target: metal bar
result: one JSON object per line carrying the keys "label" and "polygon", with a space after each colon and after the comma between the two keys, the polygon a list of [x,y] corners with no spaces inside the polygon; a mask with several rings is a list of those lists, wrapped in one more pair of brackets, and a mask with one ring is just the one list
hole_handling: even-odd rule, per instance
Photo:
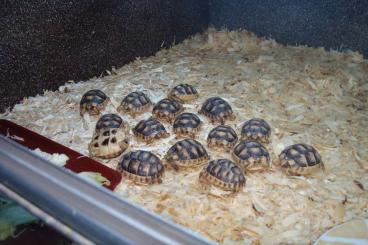
{"label": "metal bar", "polygon": [[48,225],[56,229],[60,232],[74,241],[78,244],[86,245],[90,245],[95,244],[83,236],[73,230],[69,227],[59,221],[33,204],[4,185],[0,183],[0,192],[19,204],[35,216],[39,218],[44,221]]}
{"label": "metal bar", "polygon": [[210,244],[210,242],[194,233],[180,227],[144,210],[139,207],[119,198],[109,191],[101,187],[97,187],[91,184],[62,168],[56,166],[33,154],[26,148],[0,135],[0,182],[62,223],[93,242],[99,244]]}

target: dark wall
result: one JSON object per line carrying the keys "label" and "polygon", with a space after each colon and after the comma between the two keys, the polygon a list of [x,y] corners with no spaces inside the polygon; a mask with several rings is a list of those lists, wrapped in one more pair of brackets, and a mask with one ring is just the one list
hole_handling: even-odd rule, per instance
{"label": "dark wall", "polygon": [[67,1],[49,0],[28,1],[2,0],[0,4],[0,111],[26,97],[40,93],[45,89],[55,89],[68,80],[81,80],[100,75],[105,70],[114,66],[119,67],[139,56],[149,56],[159,50],[162,42],[166,48],[175,41],[179,42],[191,35],[204,30],[209,24],[219,28],[224,27],[231,29],[245,28],[262,36],[271,37],[282,43],[293,44],[305,44],[311,46],[321,46],[341,50],[350,49],[359,51],[368,56],[368,0],[281,0],[277,1],[265,0],[138,0],[71,0]]}
{"label": "dark wall", "polygon": [[164,41],[164,47],[168,47],[173,41],[178,42],[197,32],[203,31],[208,25],[208,1],[188,0],[184,1],[178,0],[71,0],[67,1],[55,0],[24,1],[10,0],[1,0],[0,5],[0,111],[9,106],[18,102],[24,97],[42,93],[44,89],[55,89],[68,80],[81,80],[100,75],[104,70],[109,69],[113,66],[119,67],[139,56],[148,56],[154,54]]}
{"label": "dark wall", "polygon": [[368,57],[368,0],[269,0],[209,0],[210,4],[210,23],[216,27],[226,27],[230,29],[234,29],[243,28],[254,32],[258,35],[271,37],[280,42],[287,44],[303,44],[316,47],[321,46],[341,50],[349,49],[361,52]]}

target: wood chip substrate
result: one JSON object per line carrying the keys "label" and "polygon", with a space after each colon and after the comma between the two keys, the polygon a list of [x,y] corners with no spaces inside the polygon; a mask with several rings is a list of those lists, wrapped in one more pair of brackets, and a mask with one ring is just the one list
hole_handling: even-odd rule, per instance
{"label": "wood chip substrate", "polygon": [[[213,189],[203,189],[198,181],[200,169],[176,171],[166,167],[163,183],[147,186],[137,185],[124,179],[116,190],[116,195],[129,200],[159,215],[221,244],[310,244],[331,227],[354,218],[368,218],[368,62],[361,54],[354,52],[341,52],[303,46],[283,46],[270,39],[260,38],[246,31],[223,31],[210,29],[168,49],[160,51],[152,57],[140,58],[120,68],[108,71],[109,75],[76,83],[70,81],[54,92],[46,91],[41,95],[24,99],[11,110],[1,114],[0,118],[11,120],[84,154],[89,154],[88,147],[98,118],[87,115],[79,116],[79,102],[83,94],[90,89],[100,89],[111,98],[111,102],[103,113],[117,113],[116,109],[127,94],[133,91],[144,91],[154,103],[166,97],[171,88],[181,83],[187,83],[196,87],[200,93],[199,100],[184,105],[186,112],[197,113],[206,98],[217,96],[224,98],[232,106],[237,120],[226,122],[239,134],[243,122],[255,117],[265,119],[272,128],[271,142],[266,146],[271,154],[272,166],[266,171],[246,174],[246,186],[238,195],[229,195]],[[287,176],[277,165],[278,154],[286,147],[296,143],[306,143],[315,147],[321,154],[326,170],[307,177]],[[129,150],[149,150],[162,159],[167,150],[177,141],[170,124],[163,123],[171,136],[148,145],[131,135]],[[231,159],[231,154],[208,149],[206,139],[209,132],[214,126],[202,115],[203,126],[195,138],[206,147],[212,159],[223,158]],[[147,112],[134,118],[127,115],[120,114],[132,129],[140,120],[149,118],[151,113]],[[116,168],[119,158],[109,160],[98,160],[112,168]]]}

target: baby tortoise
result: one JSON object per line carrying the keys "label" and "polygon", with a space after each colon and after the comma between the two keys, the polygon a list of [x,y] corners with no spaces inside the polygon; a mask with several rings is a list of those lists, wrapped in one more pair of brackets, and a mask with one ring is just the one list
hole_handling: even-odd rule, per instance
{"label": "baby tortoise", "polygon": [[174,100],[168,99],[167,98],[160,100],[153,108],[153,109],[152,113],[154,118],[165,121],[170,123],[174,120],[177,115],[181,113],[184,109],[181,104]]}
{"label": "baby tortoise", "polygon": [[224,124],[226,120],[234,120],[235,116],[229,103],[227,102],[223,99],[219,97],[211,97],[205,101],[200,110],[199,113],[204,115],[210,119],[212,123],[218,122],[222,124]]}
{"label": "baby tortoise", "polygon": [[129,144],[129,128],[127,124],[121,119],[121,117],[115,114],[105,114],[98,120],[92,140],[89,145],[89,151],[91,155],[97,157],[105,159],[113,158],[118,156],[128,148]]}
{"label": "baby tortoise", "polygon": [[168,151],[165,156],[165,160],[176,170],[188,168],[195,168],[201,165],[209,160],[210,158],[206,150],[202,145],[202,144],[197,141],[193,139],[185,139],[175,143]]}
{"label": "baby tortoise", "polygon": [[229,126],[223,125],[219,125],[211,130],[207,138],[207,143],[209,148],[213,148],[222,149],[226,151],[229,151],[234,147],[238,140],[238,137],[235,131]]}
{"label": "baby tortoise", "polygon": [[127,177],[129,179],[138,184],[149,184],[162,183],[162,178],[164,174],[164,167],[159,158],[152,153],[147,151],[139,150],[137,151],[132,151],[123,155],[119,162],[117,167],[118,171],[122,172],[123,176]]}
{"label": "baby tortoise", "polygon": [[150,118],[146,120],[142,120],[134,127],[133,132],[138,138],[144,141],[148,144],[153,142],[155,139],[159,139],[168,137],[169,135],[166,130],[163,124],[157,120],[152,118]]}
{"label": "baby tortoise", "polygon": [[307,175],[312,173],[320,169],[324,170],[324,165],[322,161],[321,157],[317,150],[313,147],[307,144],[296,144],[289,146],[283,150],[279,156],[280,163],[281,167],[285,169],[286,173],[293,175]]}
{"label": "baby tortoise", "polygon": [[253,140],[257,141],[261,143],[269,143],[270,136],[271,134],[271,128],[268,123],[264,120],[259,118],[254,118],[245,122],[242,127],[241,132],[241,139],[244,140]]}
{"label": "baby tortoise", "polygon": [[171,90],[169,93],[168,98],[178,101],[179,103],[183,103],[191,101],[196,99],[200,96],[199,95],[197,91],[192,85],[186,84],[180,84],[171,89]]}
{"label": "baby tortoise", "polygon": [[241,190],[245,186],[246,180],[243,171],[236,164],[231,161],[227,159],[218,159],[216,160],[210,161],[208,165],[204,167],[200,174],[199,179],[201,183],[206,184],[211,184],[223,190],[228,191],[237,192]]}
{"label": "baby tortoise", "polygon": [[150,110],[150,109],[153,104],[146,94],[142,92],[138,91],[136,91],[128,94],[122,101],[120,105],[117,109],[120,113],[125,113],[129,114],[134,117],[138,114]]}
{"label": "baby tortoise", "polygon": [[198,116],[192,113],[181,113],[175,120],[173,126],[174,132],[178,137],[183,136],[189,136],[194,138],[196,134],[200,129],[203,123],[202,122]]}
{"label": "baby tortoise", "polygon": [[234,148],[232,156],[235,161],[244,171],[248,170],[249,171],[253,171],[262,170],[270,166],[270,157],[269,153],[265,147],[260,143],[255,141],[248,140],[242,141]]}
{"label": "baby tortoise", "polygon": [[105,109],[110,99],[107,97],[105,93],[100,90],[88,90],[82,97],[80,103],[80,113],[81,117],[86,112],[93,116],[98,115]]}

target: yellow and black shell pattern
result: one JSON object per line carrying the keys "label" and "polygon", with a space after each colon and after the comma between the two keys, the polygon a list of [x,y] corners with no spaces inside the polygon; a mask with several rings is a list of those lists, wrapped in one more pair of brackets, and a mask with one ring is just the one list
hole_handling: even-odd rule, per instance
{"label": "yellow and black shell pattern", "polygon": [[188,136],[194,138],[196,134],[200,129],[203,123],[202,122],[198,116],[192,113],[181,113],[175,120],[173,124],[173,129],[175,134],[179,137],[183,137]]}
{"label": "yellow and black shell pattern", "polygon": [[242,127],[241,132],[241,139],[244,140],[254,140],[263,143],[269,143],[269,141],[271,133],[271,128],[269,124],[263,119],[258,118],[254,118],[245,122]]}
{"label": "yellow and black shell pattern", "polygon": [[177,142],[169,149],[165,156],[165,161],[176,170],[183,169],[192,168],[194,169],[198,167],[207,162],[210,158],[206,150],[201,143],[193,139],[185,139]]}
{"label": "yellow and black shell pattern", "polygon": [[100,90],[88,90],[82,97],[80,103],[80,115],[83,116],[83,114],[87,112],[91,115],[96,116],[100,114],[106,107],[109,101],[109,97],[103,92]]}
{"label": "yellow and black shell pattern", "polygon": [[264,170],[270,166],[270,155],[266,148],[259,142],[250,140],[245,140],[247,141],[242,141],[234,147],[232,155],[234,160],[244,171],[251,171]]}
{"label": "yellow and black shell pattern", "polygon": [[156,139],[166,138],[169,137],[169,133],[166,130],[163,124],[157,120],[152,118],[150,118],[146,120],[141,120],[133,129],[133,133],[140,139],[146,142],[147,143],[151,143]]}
{"label": "yellow and black shell pattern", "polygon": [[324,164],[320,155],[316,149],[312,146],[307,144],[296,144],[289,146],[283,150],[279,156],[280,165],[288,174],[295,175],[307,175],[312,173],[318,170],[324,170]]}
{"label": "yellow and black shell pattern", "polygon": [[133,116],[133,117],[136,115],[146,111],[150,110],[153,104],[149,98],[146,94],[140,91],[136,91],[128,94],[122,101],[120,105],[117,109],[120,113],[127,113]]}
{"label": "yellow and black shell pattern", "polygon": [[127,123],[123,122],[122,118],[115,114],[105,114],[100,118],[96,124],[95,131],[93,135],[92,140],[89,145],[89,151],[92,156],[101,158],[106,159],[117,157],[127,149],[129,145],[129,127]]}
{"label": "yellow and black shell pattern", "polygon": [[175,118],[178,115],[184,110],[183,106],[179,103],[177,101],[165,98],[165,99],[160,100],[153,108],[152,112],[152,116],[157,119],[160,120],[171,123]]}
{"label": "yellow and black shell pattern", "polygon": [[231,161],[227,159],[217,159],[209,162],[203,169],[200,174],[199,179],[201,183],[209,185],[213,185],[216,187],[226,191],[238,192],[245,186],[246,180],[245,176],[241,168]]}
{"label": "yellow and black shell pattern", "polygon": [[117,168],[118,171],[122,172],[123,176],[129,179],[138,184],[149,184],[162,183],[162,178],[164,175],[164,167],[162,163],[158,157],[152,153],[148,151],[139,150],[137,151],[132,151],[125,154],[122,157],[119,161]]}
{"label": "yellow and black shell pattern", "polygon": [[224,124],[226,120],[233,120],[235,119],[235,115],[233,112],[232,108],[228,102],[223,99],[219,97],[211,97],[205,101],[200,110],[199,113],[204,115],[213,123],[217,122],[223,124]]}
{"label": "yellow and black shell pattern", "polygon": [[198,98],[199,96],[199,94],[195,87],[191,86],[193,85],[185,84],[179,84],[170,90],[168,97],[169,98],[177,101],[181,103],[189,102]]}
{"label": "yellow and black shell pattern", "polygon": [[238,140],[238,137],[234,129],[229,126],[225,125],[219,125],[211,130],[208,135],[207,140],[207,144],[209,148],[215,148],[220,149],[225,151],[229,151],[234,147]]}

